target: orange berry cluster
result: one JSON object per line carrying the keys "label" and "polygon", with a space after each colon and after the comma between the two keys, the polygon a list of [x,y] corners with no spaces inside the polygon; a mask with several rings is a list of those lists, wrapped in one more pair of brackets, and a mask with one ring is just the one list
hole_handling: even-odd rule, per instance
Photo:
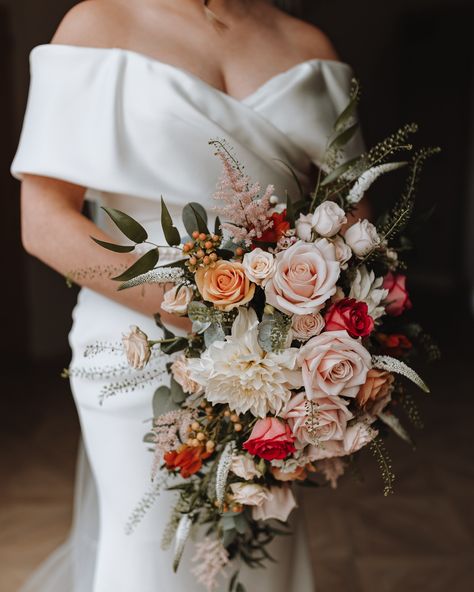
{"label": "orange berry cluster", "polygon": [[205,432],[202,427],[199,423],[195,421],[188,428],[188,438],[185,444],[190,447],[194,447],[205,446],[207,452],[212,453],[214,450],[216,445],[214,441],[208,438]]}
{"label": "orange berry cluster", "polygon": [[219,258],[216,249],[221,245],[221,239],[218,235],[201,233],[195,230],[192,234],[192,240],[184,244],[183,249],[183,253],[189,257],[187,264],[190,271],[194,272],[200,267],[212,267]]}

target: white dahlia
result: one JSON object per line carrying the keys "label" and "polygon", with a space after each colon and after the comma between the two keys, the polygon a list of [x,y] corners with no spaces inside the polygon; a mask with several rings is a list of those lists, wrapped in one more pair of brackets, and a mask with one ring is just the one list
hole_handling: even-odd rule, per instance
{"label": "white dahlia", "polygon": [[375,278],[374,271],[368,271],[367,267],[364,265],[357,269],[355,277],[352,283],[349,298],[354,298],[359,301],[365,302],[368,307],[368,313],[374,320],[382,316],[385,312],[384,306],[379,306],[388,294],[388,290],[382,288],[383,281],[383,277]]}
{"label": "white dahlia", "polygon": [[302,384],[302,375],[296,361],[298,349],[288,348],[279,353],[265,352],[258,343],[258,317],[253,309],[240,308],[239,313],[233,324],[231,335],[226,337],[225,341],[216,341],[202,354],[201,358],[190,359],[188,363],[191,378],[204,388],[206,399],[213,404],[228,404],[231,409],[238,413],[251,412],[254,416],[264,418],[268,413],[278,414],[288,401],[291,395],[291,389],[300,388]]}

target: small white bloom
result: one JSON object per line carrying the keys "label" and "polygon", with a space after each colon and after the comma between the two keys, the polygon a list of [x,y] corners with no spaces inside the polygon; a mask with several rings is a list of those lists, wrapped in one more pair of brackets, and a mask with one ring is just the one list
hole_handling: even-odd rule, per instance
{"label": "small white bloom", "polygon": [[347,221],[347,220],[344,210],[338,206],[335,202],[326,200],[315,209],[312,219],[313,228],[320,236],[328,238],[333,236],[338,233],[341,228]]}
{"label": "small white bloom", "polygon": [[300,217],[295,221],[296,233],[297,237],[306,242],[310,242],[312,237],[313,217],[312,213],[306,215],[300,214]]}
{"label": "small white bloom", "polygon": [[350,247],[355,255],[360,258],[364,257],[380,243],[380,239],[377,233],[375,226],[365,219],[357,222],[346,230],[344,237],[346,242]]}
{"label": "small white bloom", "polygon": [[383,277],[375,278],[374,271],[369,271],[365,265],[361,265],[357,270],[351,286],[349,297],[366,303],[368,307],[368,313],[374,320],[382,316],[385,312],[385,307],[379,305],[386,297],[389,291],[382,288],[383,282]]}
{"label": "small white bloom", "polygon": [[251,480],[255,477],[260,477],[261,473],[257,467],[254,461],[250,456],[240,454],[233,457],[230,469],[235,475],[245,480]]}
{"label": "small white bloom", "polygon": [[345,241],[343,237],[338,235],[331,239],[335,247],[336,253],[336,259],[339,261],[341,269],[344,270],[348,268],[348,262],[352,256],[352,251],[349,245]]}
{"label": "small white bloom", "polygon": [[245,254],[243,260],[243,265],[246,276],[252,281],[258,285],[264,285],[273,275],[275,268],[275,263],[274,256],[270,253],[259,248],[257,248]]}
{"label": "small white bloom", "polygon": [[151,353],[151,349],[149,344],[147,335],[136,326],[130,326],[131,330],[129,334],[122,336],[122,341],[127,360],[129,364],[132,368],[140,370],[144,368],[150,359]]}

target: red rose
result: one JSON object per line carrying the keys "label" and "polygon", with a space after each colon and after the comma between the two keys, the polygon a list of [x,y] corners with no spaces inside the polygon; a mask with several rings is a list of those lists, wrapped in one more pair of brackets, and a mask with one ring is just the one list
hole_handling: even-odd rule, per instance
{"label": "red rose", "polygon": [[376,338],[381,346],[381,354],[388,355],[395,357],[401,357],[409,351],[413,346],[410,340],[404,334],[391,334],[377,333]]}
{"label": "red rose", "polygon": [[372,318],[368,313],[368,307],[366,303],[349,298],[343,298],[332,305],[326,313],[325,317],[326,325],[325,327],[326,331],[337,331],[344,330],[348,332],[351,337],[355,338],[368,336],[372,331],[374,327],[374,322]]}
{"label": "red rose", "polygon": [[385,301],[385,308],[388,315],[397,316],[401,315],[404,310],[412,308],[412,304],[409,298],[408,292],[405,285],[406,283],[406,276],[402,274],[394,274],[390,271],[385,277],[383,283],[383,288],[389,291]]}
{"label": "red rose", "polygon": [[164,454],[164,460],[168,469],[180,469],[180,475],[184,478],[188,478],[199,471],[202,466],[202,461],[212,455],[203,446],[191,447],[184,445],[178,450],[168,452]]}
{"label": "red rose", "polygon": [[273,213],[270,219],[273,221],[273,225],[270,228],[263,232],[261,237],[255,241],[258,247],[258,242],[262,242],[275,243],[290,229],[290,225],[286,218],[286,209],[279,213]]}
{"label": "red rose", "polygon": [[284,459],[290,454],[296,451],[294,444],[294,439],[290,427],[285,423],[273,417],[266,417],[268,418],[258,420],[255,425],[249,439],[242,445],[246,450],[252,454],[270,461],[274,459]]}

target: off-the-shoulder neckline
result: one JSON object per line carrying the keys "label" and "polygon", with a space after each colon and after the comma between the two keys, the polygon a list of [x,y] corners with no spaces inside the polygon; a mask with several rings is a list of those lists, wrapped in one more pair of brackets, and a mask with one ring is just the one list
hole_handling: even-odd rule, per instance
{"label": "off-the-shoulder neckline", "polygon": [[236,97],[207,82],[195,74],[184,68],[165,62],[141,52],[129,49],[117,47],[101,47],[85,46],[65,44],[42,44],[36,46],[32,49],[31,54],[43,51],[82,51],[88,53],[99,53],[105,55],[112,53],[117,53],[137,59],[142,60],[150,64],[179,74],[195,81],[202,86],[219,95],[223,95],[229,99],[244,104],[253,100],[269,87],[274,85],[279,81],[306,67],[321,64],[338,67],[352,71],[351,65],[341,61],[319,58],[312,58],[301,61],[274,75],[265,81],[249,94],[241,98]]}

